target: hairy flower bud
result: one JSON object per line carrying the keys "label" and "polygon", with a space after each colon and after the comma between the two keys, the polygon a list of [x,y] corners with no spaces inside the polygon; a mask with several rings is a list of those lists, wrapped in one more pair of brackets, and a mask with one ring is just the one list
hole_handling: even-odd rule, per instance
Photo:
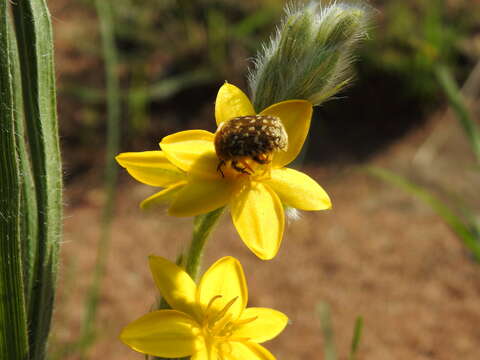
{"label": "hairy flower bud", "polygon": [[327,6],[314,1],[301,6],[287,6],[284,19],[269,43],[264,45],[254,60],[254,68],[249,75],[249,81],[253,97],[254,106],[257,110],[265,108],[274,103],[288,99],[302,99],[310,101],[313,105],[319,105],[348,85],[352,78],[353,49],[359,42],[367,37],[367,26],[369,22],[369,8],[357,2],[330,2]]}

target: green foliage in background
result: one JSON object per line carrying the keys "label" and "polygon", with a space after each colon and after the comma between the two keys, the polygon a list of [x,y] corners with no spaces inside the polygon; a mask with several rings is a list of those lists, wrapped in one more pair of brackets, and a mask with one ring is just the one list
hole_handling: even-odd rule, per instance
{"label": "green foliage in background", "polygon": [[480,263],[480,225],[476,219],[475,212],[471,209],[464,207],[459,211],[452,201],[448,202],[443,201],[431,191],[424,187],[394,172],[382,168],[369,167],[367,169],[368,173],[388,183],[405,191],[417,199],[430,206],[435,213],[446,223],[459,239],[470,253],[475,261]]}
{"label": "green foliage in background", "polygon": [[[480,224],[477,219],[477,214],[472,207],[462,206],[458,207],[451,198],[447,203],[443,201],[426,187],[419,185],[396,173],[384,169],[369,167],[368,172],[372,175],[407,192],[432,208],[445,222],[462,242],[476,262],[480,262]],[[475,157],[477,165],[480,163],[480,129],[476,121],[471,114],[464,96],[453,75],[450,69],[441,62],[430,64],[430,75],[429,79],[436,84],[438,88],[442,90],[459,125],[463,132],[466,141]]]}
{"label": "green foliage in background", "polygon": [[[152,106],[166,103],[179,92],[199,88],[217,87],[227,79],[233,83],[241,83],[250,58],[262,39],[266,38],[282,8],[282,2],[270,1],[257,2],[249,1],[243,2],[208,0],[197,2],[188,1],[118,0],[115,4],[115,12],[112,19],[115,24],[114,38],[118,54],[120,85],[120,95],[124,111],[127,133],[132,135],[126,141],[136,138],[144,142],[159,128],[151,121],[156,115],[151,112]],[[103,124],[101,111],[92,113],[92,105],[101,104],[107,101],[99,83],[75,78],[64,78],[61,91],[73,96],[89,107],[79,110],[86,113],[82,120],[84,129],[91,127],[99,127]],[[78,41],[75,46],[77,51],[84,56],[102,57],[94,41]],[[94,0],[83,0],[83,6],[87,9],[94,11]],[[82,141],[90,142],[91,138],[82,136]],[[95,137],[99,132],[90,134]]]}
{"label": "green foliage in background", "polygon": [[[368,171],[370,174],[384,181],[400,188],[404,190],[431,207],[445,222],[452,230],[462,242],[471,254],[475,261],[480,262],[480,224],[477,219],[477,215],[473,208],[465,206],[455,206],[454,201],[444,202],[426,187],[417,184],[400,175],[384,169],[370,167]],[[447,66],[440,64],[432,65],[433,72],[432,77],[443,91],[446,97],[454,115],[475,157],[477,164],[480,163],[480,130],[474,118],[472,117],[466,101],[450,70]]]}
{"label": "green foliage in background", "polygon": [[[324,344],[324,360],[337,360],[338,358],[333,327],[332,312],[329,304],[325,302],[320,302],[317,306],[316,310],[321,322]],[[353,333],[348,360],[355,360],[361,340],[363,328],[363,319],[360,315],[355,322]]]}
{"label": "green foliage in background", "polygon": [[480,19],[480,6],[469,1],[448,2],[444,0],[408,0],[404,1],[387,1],[379,15],[379,24],[372,30],[372,39],[362,50],[362,56],[367,66],[372,73],[379,71],[394,76],[405,89],[407,96],[419,98],[429,103],[439,97],[438,84],[433,76],[434,68],[438,63],[442,63],[452,68],[455,74],[466,76],[460,63],[461,58],[465,60],[476,57],[477,53],[473,51],[473,40],[471,36]]}
{"label": "green foliage in background", "polygon": [[104,181],[105,201],[101,221],[101,235],[98,242],[95,266],[92,280],[87,292],[81,335],[73,348],[78,350],[80,359],[85,359],[88,348],[95,341],[95,326],[101,292],[102,279],[105,274],[111,235],[111,224],[114,216],[115,198],[118,173],[118,167],[115,161],[115,155],[119,152],[120,134],[120,117],[121,107],[119,90],[118,67],[118,57],[114,37],[114,24],[113,20],[115,12],[112,2],[104,0],[96,0],[95,4],[101,32],[103,57],[106,77],[107,127],[105,160]]}
{"label": "green foliage in background", "polygon": [[472,151],[476,158],[478,164],[480,164],[480,129],[476,122],[472,117],[462,94],[450,70],[444,66],[435,66],[435,73],[438,83],[443,90],[450,106],[451,107],[458,122],[463,131]]}

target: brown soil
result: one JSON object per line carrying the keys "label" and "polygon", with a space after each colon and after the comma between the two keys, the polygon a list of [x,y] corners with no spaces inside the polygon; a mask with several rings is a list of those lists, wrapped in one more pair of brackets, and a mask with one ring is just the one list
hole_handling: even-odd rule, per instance
{"label": "brown soil", "polygon": [[[333,211],[304,213],[300,219],[289,224],[279,255],[273,261],[263,262],[255,258],[240,241],[228,216],[224,217],[209,243],[204,264],[208,265],[223,255],[233,255],[241,260],[249,283],[250,305],[271,307],[287,313],[291,321],[285,332],[266,345],[280,359],[298,360],[323,359],[323,342],[320,322],[315,309],[318,303],[327,301],[331,306],[338,351],[341,359],[347,359],[355,317],[363,315],[365,323],[358,359],[375,360],[402,359],[477,360],[480,341],[480,267],[472,262],[459,240],[429,208],[400,190],[351,169],[330,169],[305,168],[330,192],[334,205]],[[155,190],[123,176],[122,185],[118,187],[118,199],[106,274],[102,288],[96,340],[89,352],[90,359],[144,359],[118,341],[117,336],[124,325],[149,311],[158,295],[147,267],[147,255],[156,254],[173,259],[186,245],[191,233],[191,219],[171,218],[162,213],[144,214],[138,208],[138,203]],[[79,335],[84,295],[91,277],[99,234],[99,220],[103,196],[101,189],[84,186],[86,182],[75,182],[67,191],[67,212],[54,334],[54,346],[72,341]],[[472,160],[454,121],[439,117],[374,159],[372,163],[421,177],[424,183],[445,186],[479,202],[471,184],[480,180],[465,167]],[[433,155],[415,168],[411,162],[426,139],[422,154]]]}

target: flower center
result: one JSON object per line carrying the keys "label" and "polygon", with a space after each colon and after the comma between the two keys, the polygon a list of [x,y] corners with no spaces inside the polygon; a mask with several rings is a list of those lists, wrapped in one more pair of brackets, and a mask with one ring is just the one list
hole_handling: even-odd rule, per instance
{"label": "flower center", "polygon": [[230,167],[239,174],[253,175],[258,170],[265,171],[263,166],[270,163],[274,152],[279,151],[286,151],[288,147],[288,136],[282,123],[280,118],[272,116],[254,115],[237,117],[221,123],[216,132],[215,137],[215,147],[216,153],[220,161],[217,170],[224,178],[225,174],[223,170],[226,166]]}
{"label": "flower center", "polygon": [[225,305],[221,308],[215,307],[213,304],[223,297],[220,295],[212,297],[205,310],[202,324],[202,330],[206,340],[212,346],[216,345],[217,346],[233,340],[249,340],[245,338],[234,338],[233,336],[236,329],[240,326],[256,320],[256,317],[252,318],[239,320],[232,318],[232,314],[228,311],[238,299],[238,297],[233,298]]}

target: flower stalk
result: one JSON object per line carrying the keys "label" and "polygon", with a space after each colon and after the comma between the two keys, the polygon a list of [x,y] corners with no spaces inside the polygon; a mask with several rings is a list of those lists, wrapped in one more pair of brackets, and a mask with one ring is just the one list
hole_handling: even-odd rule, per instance
{"label": "flower stalk", "polygon": [[182,259],[182,264],[186,271],[194,281],[197,280],[206,243],[208,238],[218,221],[224,210],[223,207],[195,217],[192,239],[190,246],[186,253]]}

